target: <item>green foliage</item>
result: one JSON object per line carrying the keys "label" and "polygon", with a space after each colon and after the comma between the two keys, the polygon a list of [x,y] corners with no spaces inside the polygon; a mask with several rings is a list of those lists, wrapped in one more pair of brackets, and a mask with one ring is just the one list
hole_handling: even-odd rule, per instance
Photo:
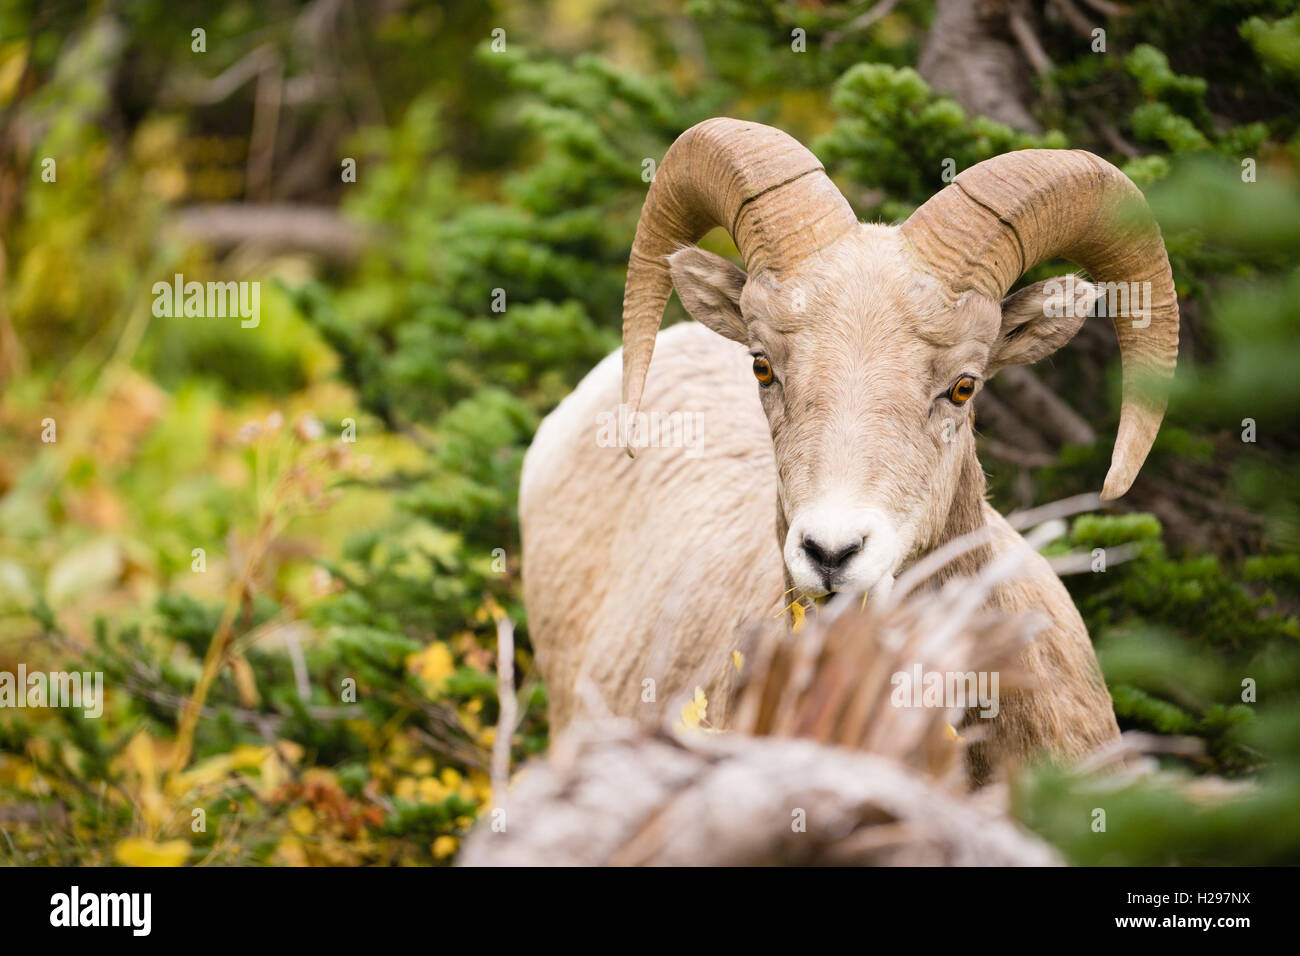
{"label": "green foliage", "polygon": [[[795,90],[810,89],[820,96],[848,69],[858,63],[884,63],[900,67],[916,62],[923,32],[931,17],[931,4],[922,0],[906,0],[893,6],[892,14],[882,17],[876,3],[815,4],[793,3],[788,0],[688,0],[684,9],[703,27],[702,34],[713,68],[745,92],[759,92],[772,99]],[[723,21],[728,25],[724,31],[712,27]]]}
{"label": "green foliage", "polygon": [[1136,79],[1143,94],[1152,100],[1165,98],[1181,100],[1188,108],[1199,111],[1204,109],[1202,101],[1208,87],[1205,80],[1198,77],[1180,76],[1171,70],[1166,56],[1159,50],[1148,44],[1139,44],[1126,59],[1125,68]]}
{"label": "green foliage", "polygon": [[1240,32],[1258,55],[1261,61],[1271,68],[1293,75],[1300,75],[1300,11],[1271,23],[1259,17],[1252,17],[1241,25]]}
{"label": "green foliage", "polygon": [[[1209,556],[1172,561],[1159,543],[1159,525],[1148,514],[1078,518],[1070,533],[1073,546],[1106,547],[1142,541],[1132,561],[1069,580],[1094,639],[1121,727],[1193,739],[1204,748],[1190,767],[1230,775],[1251,774],[1233,800],[1207,786],[1205,799],[1197,799],[1185,766],[1167,759],[1163,773],[1120,785],[1079,777],[1049,767],[1019,778],[1015,800],[1022,820],[1058,845],[1073,863],[1092,865],[1292,864],[1300,850],[1300,815],[1295,812],[1300,785],[1300,764],[1294,743],[1297,708],[1300,704],[1300,624],[1294,615],[1277,611],[1274,593],[1252,594]],[[1248,581],[1281,583],[1294,591],[1295,555],[1255,559],[1243,575]],[[1097,829],[1097,810],[1105,811],[1105,830]]]}
{"label": "green foliage", "polygon": [[[1227,862],[1242,865],[1293,865],[1300,851],[1300,812],[1292,795],[1300,784],[1290,772],[1268,778],[1266,788],[1225,801],[1226,793],[1207,793],[1205,800],[1195,800],[1173,781],[1121,789],[1089,787],[1057,770],[1039,774],[1030,786],[1016,797],[1033,808],[1023,811],[1026,824],[1053,840],[1071,862],[1080,865],[1221,865]],[[1093,830],[1097,809],[1105,812],[1105,832]]]}
{"label": "green foliage", "polygon": [[[1204,751],[1190,766],[1167,758],[1165,773],[1101,792],[1095,783],[1050,770],[1022,779],[1017,798],[1025,821],[1065,850],[1072,862],[1090,864],[1294,863],[1300,848],[1300,750],[1295,746],[1300,697],[1300,622],[1296,609],[1300,506],[1290,477],[1297,463],[1294,439],[1286,425],[1300,412],[1289,353],[1297,332],[1295,249],[1300,200],[1294,185],[1272,168],[1253,183],[1234,166],[1181,163],[1151,196],[1171,243],[1185,250],[1181,267],[1197,270],[1214,289],[1205,313],[1216,347],[1209,362],[1184,361],[1170,416],[1229,431],[1228,483],[1234,494],[1265,519],[1264,540],[1272,552],[1254,555],[1235,567],[1210,554],[1169,555],[1159,539],[1159,525],[1151,515],[1088,516],[1075,521],[1069,540],[1078,549],[1132,545],[1133,559],[1100,572],[1067,580],[1093,637],[1122,727],[1197,739]],[[1249,775],[1243,795],[1194,799],[1195,785],[1184,778],[1188,770],[1208,770],[1229,776]],[[1185,461],[1202,441],[1179,429],[1167,430],[1163,454],[1177,448]],[[1106,810],[1106,831],[1093,830],[1094,809]]]}
{"label": "green foliage", "polygon": [[1033,147],[1061,148],[1066,142],[1059,132],[1037,137],[1017,131],[983,117],[968,117],[953,100],[934,95],[916,71],[909,67],[896,68],[881,64],[860,64],[849,69],[836,83],[831,101],[838,115],[834,129],[814,145],[815,152],[833,169],[861,185],[881,189],[894,203],[880,211],[891,216],[904,216],[944,185],[943,173],[953,174],[978,162],[1008,150]]}

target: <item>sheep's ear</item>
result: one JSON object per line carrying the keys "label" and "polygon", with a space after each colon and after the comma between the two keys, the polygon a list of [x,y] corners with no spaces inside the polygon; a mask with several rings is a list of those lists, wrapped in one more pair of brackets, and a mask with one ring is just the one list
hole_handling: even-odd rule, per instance
{"label": "sheep's ear", "polygon": [[724,337],[746,344],[749,338],[739,304],[740,296],[748,275],[735,265],[722,257],[695,247],[688,247],[668,256],[671,279],[687,312],[698,322]]}
{"label": "sheep's ear", "polygon": [[1051,354],[1066,344],[1077,332],[1088,315],[1092,314],[1098,295],[1096,285],[1068,274],[1044,280],[1029,286],[1004,299],[1001,304],[1001,331],[993,348],[988,371],[992,373],[1003,366],[1031,364]]}

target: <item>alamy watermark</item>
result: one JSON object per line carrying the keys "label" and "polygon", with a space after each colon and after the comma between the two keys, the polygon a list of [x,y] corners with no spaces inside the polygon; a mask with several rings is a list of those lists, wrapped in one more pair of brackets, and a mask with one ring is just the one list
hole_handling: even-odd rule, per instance
{"label": "alamy watermark", "polygon": [[25,664],[19,664],[17,672],[0,671],[0,708],[81,708],[87,718],[99,718],[103,712],[103,672],[28,672]]}
{"label": "alamy watermark", "polygon": [[663,412],[655,411],[640,411],[630,416],[627,405],[619,404],[617,412],[605,411],[596,415],[597,433],[596,439],[598,447],[639,448],[685,448],[685,457],[693,459],[699,456],[699,443],[702,432],[703,413],[686,411]]}
{"label": "alamy watermark", "polygon": [[49,920],[52,927],[121,927],[131,929],[133,935],[138,937],[151,935],[152,894],[148,892],[82,892],[78,885],[72,885],[69,892],[52,894],[50,901],[51,909]]}
{"label": "alamy watermark", "polygon": [[896,707],[966,709],[977,706],[981,708],[978,716],[987,719],[996,717],[1000,710],[999,695],[999,673],[995,671],[965,672],[925,671],[918,662],[908,671],[897,671],[891,677],[891,704]]}
{"label": "alamy watermark", "polygon": [[[1133,328],[1147,328],[1151,321],[1151,282],[1099,282],[1090,284],[1096,289],[1097,296],[1088,311],[1088,315],[1097,316],[1105,315],[1110,318],[1133,317]],[[1078,286],[1082,282],[1071,273],[1061,278],[1055,278],[1044,283],[1043,315],[1052,318],[1077,315],[1078,302],[1077,297]]]}
{"label": "alamy watermark", "polygon": [[154,297],[152,312],[155,317],[198,317],[217,318],[240,317],[242,328],[256,328],[260,322],[260,281],[194,282],[186,282],[182,274],[176,273],[171,283],[163,280],[154,283],[152,290]]}

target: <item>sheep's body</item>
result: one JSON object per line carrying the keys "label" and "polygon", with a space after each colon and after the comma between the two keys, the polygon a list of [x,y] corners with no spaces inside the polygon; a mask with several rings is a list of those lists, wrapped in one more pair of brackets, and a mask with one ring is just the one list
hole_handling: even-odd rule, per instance
{"label": "sheep's body", "polygon": [[[1101,498],[1115,499],[1130,487],[1157,434],[1177,353],[1178,302],[1162,238],[1137,188],[1119,169],[1084,151],[1020,150],[966,169],[900,225],[861,224],[813,155],[779,129],[719,117],[684,131],[662,159],[643,206],[630,254],[623,301],[623,351],[607,359],[543,425],[527,458],[521,491],[526,604],[557,731],[573,718],[580,699],[632,716],[670,705],[698,685],[709,689],[709,720],[725,723],[732,654],[753,624],[770,623],[790,591],[805,599],[838,592],[883,601],[903,570],[947,543],[973,533],[989,538],[927,582],[988,567],[1001,582],[987,602],[1002,612],[1037,612],[1047,625],[1018,661],[1030,687],[1006,695],[972,753],[974,775],[1040,750],[1075,757],[1119,732],[1086,632],[1068,594],[1043,560],[987,505],[972,427],[981,384],[1003,367],[1036,362],[1065,345],[1094,309],[1100,288],[1140,289],[1140,295],[1106,297],[1124,368],[1120,424]],[[1059,276],[1007,294],[1029,268],[1056,257],[1074,261],[1096,284]],[[746,268],[694,246],[715,225],[728,229]],[[697,322],[655,337],[671,290]],[[1018,578],[1001,577],[1011,550],[1020,550]],[[614,423],[627,416],[638,426],[631,442]],[[642,448],[636,462],[625,456],[624,444]],[[677,431],[654,435],[656,418]]]}
{"label": "sheep's body", "polygon": [[[648,385],[645,411],[699,411],[705,438],[688,457],[687,448],[642,448],[634,461],[622,447],[602,447],[596,442],[602,414],[618,414],[621,349],[604,359],[542,424],[524,462],[520,493],[525,595],[530,630],[548,690],[552,728],[561,729],[578,711],[577,685],[581,676],[589,678],[613,711],[624,716],[643,715],[642,680],[653,679],[660,704],[706,671],[729,665],[744,620],[772,614],[785,584],[775,522],[776,478],[771,437],[740,347],[689,321],[662,333]],[[710,699],[711,714],[720,713],[726,702]],[[599,500],[607,503],[597,513],[590,504]]]}
{"label": "sheep's body", "polygon": [[[607,708],[622,716],[648,715],[699,685],[707,689],[711,723],[725,723],[733,655],[749,628],[772,618],[784,604],[785,576],[776,518],[778,487],[772,440],[743,347],[689,321],[659,334],[641,408],[646,413],[692,412],[701,427],[693,447],[642,447],[635,458],[597,438],[620,407],[621,351],[605,358],[543,423],[525,461],[520,493],[525,599],[539,666],[548,688],[553,731],[559,731],[581,712],[584,678]],[[1017,577],[995,591],[990,602],[1010,611],[1042,611],[1050,623],[1023,655],[1023,664],[1038,692],[1004,695],[992,742],[980,760],[1019,759],[1042,748],[1067,757],[1081,754],[1119,735],[1108,693],[1100,677],[1086,629],[1065,588],[1047,564],[983,499],[983,477],[971,445],[959,500],[951,513],[993,527],[993,545],[984,558],[1018,548],[1026,552]],[[954,521],[952,535],[971,530]]]}

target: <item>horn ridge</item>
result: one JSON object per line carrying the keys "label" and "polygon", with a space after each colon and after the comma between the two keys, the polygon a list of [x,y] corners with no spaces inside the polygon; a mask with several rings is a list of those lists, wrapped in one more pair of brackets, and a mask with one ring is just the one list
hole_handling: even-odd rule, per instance
{"label": "horn ridge", "polygon": [[856,217],[813,154],[785,132],[760,124],[728,118],[711,118],[683,132],[671,146],[659,166],[643,206],[630,256],[623,305],[623,401],[634,414],[640,401],[656,336],[672,286],[665,258],[683,246],[695,243],[714,226],[727,228],[749,270],[785,275],[804,259],[821,251],[858,223]]}
{"label": "horn ridge", "polygon": [[922,268],[945,283],[954,299],[968,289],[999,300],[1025,271],[1050,258],[1066,258],[1084,267],[1098,286],[1137,290],[1145,307],[1143,321],[1135,322],[1132,315],[1111,314],[1121,352],[1123,391],[1120,426],[1102,497],[1109,500],[1126,493],[1151,448],[1165,410],[1167,385],[1176,364],[1179,332],[1178,301],[1163,239],[1138,187],[1113,165],[1088,151],[1029,149],[996,156],[964,171],[920,208],[899,228]]}

